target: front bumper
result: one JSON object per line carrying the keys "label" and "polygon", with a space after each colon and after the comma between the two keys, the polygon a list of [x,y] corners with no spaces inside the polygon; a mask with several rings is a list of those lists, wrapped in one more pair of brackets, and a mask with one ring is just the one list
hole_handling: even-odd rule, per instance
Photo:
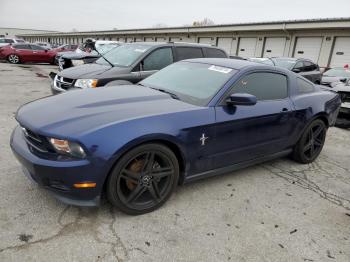
{"label": "front bumper", "polygon": [[350,102],[343,102],[341,105],[340,109],[340,113],[347,114],[349,114],[350,116]]}
{"label": "front bumper", "polygon": [[[57,161],[40,158],[31,152],[25,139],[21,127],[17,126],[12,133],[10,143],[13,153],[21,164],[26,175],[40,186],[46,189],[50,192],[57,198],[63,202],[71,205],[86,206],[97,206],[100,202],[100,196],[103,185],[103,180],[101,183],[101,177],[97,168],[92,165],[89,160],[85,159],[81,160]],[[94,188],[76,188],[72,185],[76,183],[82,183],[84,182],[96,182],[97,186]]]}
{"label": "front bumper", "polygon": [[80,90],[82,89],[80,88],[75,87],[73,86],[68,88],[70,89],[65,89],[58,86],[57,83],[56,78],[57,74],[53,72],[52,72],[49,74],[50,78],[50,85],[52,94],[57,94],[69,91]]}

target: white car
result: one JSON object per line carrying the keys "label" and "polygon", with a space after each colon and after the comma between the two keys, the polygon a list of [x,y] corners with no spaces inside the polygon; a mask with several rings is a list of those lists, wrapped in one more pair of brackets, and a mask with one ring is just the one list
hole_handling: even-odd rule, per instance
{"label": "white car", "polygon": [[331,88],[328,88],[338,93],[339,94],[342,101],[336,124],[336,126],[346,128],[350,128],[350,79],[348,79],[345,83],[340,81],[331,83]]}
{"label": "white car", "polygon": [[10,38],[0,38],[0,47],[2,47],[10,44],[17,43],[24,43],[26,42],[22,39]]}

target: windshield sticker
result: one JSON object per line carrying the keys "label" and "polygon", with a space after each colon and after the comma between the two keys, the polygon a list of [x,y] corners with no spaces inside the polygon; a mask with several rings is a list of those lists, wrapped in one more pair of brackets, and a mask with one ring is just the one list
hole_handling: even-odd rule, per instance
{"label": "windshield sticker", "polygon": [[231,72],[232,70],[232,69],[224,67],[212,65],[212,66],[209,67],[208,70],[216,71],[221,73],[225,73],[226,74]]}
{"label": "windshield sticker", "polygon": [[138,52],[144,53],[147,49],[136,49],[133,51]]}

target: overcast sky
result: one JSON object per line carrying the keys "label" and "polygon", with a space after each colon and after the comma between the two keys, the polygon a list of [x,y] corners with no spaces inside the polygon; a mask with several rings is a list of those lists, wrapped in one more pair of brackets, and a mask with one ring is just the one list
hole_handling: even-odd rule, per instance
{"label": "overcast sky", "polygon": [[217,24],[253,22],[282,20],[319,18],[350,17],[350,0],[210,0],[121,0],[4,0],[0,0],[0,27],[11,27],[41,29],[64,31],[70,31],[74,29],[81,31],[92,30],[110,30],[114,28],[122,29],[151,27],[160,23],[169,26],[182,26],[207,17]]}

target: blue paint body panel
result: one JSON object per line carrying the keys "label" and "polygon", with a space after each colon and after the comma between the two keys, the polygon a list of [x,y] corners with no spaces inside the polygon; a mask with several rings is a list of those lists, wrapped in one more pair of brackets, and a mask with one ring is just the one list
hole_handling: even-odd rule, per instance
{"label": "blue paint body panel", "polygon": [[[296,84],[297,75],[289,71],[250,62],[228,59],[197,59],[188,61],[229,67],[239,71],[220,90],[207,106],[200,107],[177,100],[164,93],[140,85],[120,86],[76,91],[45,98],[26,104],[18,110],[16,118],[20,125],[43,137],[51,137],[78,142],[88,154],[85,159],[64,159],[46,158],[36,154],[27,144],[21,128],[17,127],[13,132],[10,143],[15,155],[33,179],[56,194],[65,202],[81,205],[93,205],[98,204],[108,174],[121,156],[135,146],[152,141],[162,142],[176,148],[179,153],[178,157],[183,166],[182,177],[185,182],[209,173],[234,165],[240,165],[291,150],[308,124],[315,118],[322,117],[331,127],[334,123],[340,106],[340,100],[337,94],[329,91],[322,90],[318,85],[313,93],[299,94]],[[253,106],[228,106],[221,103],[230,87],[243,76],[249,73],[262,71],[284,73],[288,78],[289,96],[283,100],[259,101]],[[72,184],[87,181],[97,182],[97,187],[92,189],[75,189]],[[208,138],[203,146],[200,140],[203,133]]]}

